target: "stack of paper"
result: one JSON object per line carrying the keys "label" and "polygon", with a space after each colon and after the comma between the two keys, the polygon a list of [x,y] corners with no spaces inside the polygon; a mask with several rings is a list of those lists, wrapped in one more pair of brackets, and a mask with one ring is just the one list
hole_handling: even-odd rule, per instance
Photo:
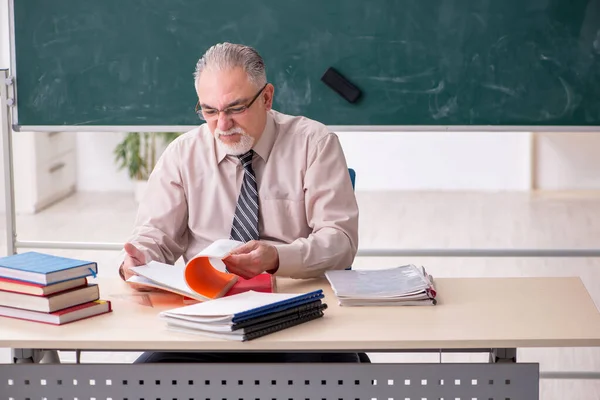
{"label": "stack of paper", "polygon": [[327,271],[326,276],[339,301],[341,306],[378,306],[401,305],[436,305],[436,293],[431,276],[427,274],[424,268],[420,268],[411,264],[390,269],[372,270],[341,270]]}
{"label": "stack of paper", "polygon": [[250,340],[303,323],[322,317],[327,306],[322,300],[324,296],[321,290],[301,294],[267,293],[251,291],[162,312],[158,315],[167,322],[167,326],[170,330],[232,340],[243,341]]}

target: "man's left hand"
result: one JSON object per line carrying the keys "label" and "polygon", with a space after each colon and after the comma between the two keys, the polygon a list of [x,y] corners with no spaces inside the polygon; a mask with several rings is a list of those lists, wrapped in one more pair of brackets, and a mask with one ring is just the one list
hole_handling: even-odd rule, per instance
{"label": "man's left hand", "polygon": [[277,249],[273,245],[267,244],[263,242],[252,240],[237,248],[231,251],[230,255],[223,259],[228,271],[246,279],[250,279],[266,271],[273,274],[279,266],[279,257]]}

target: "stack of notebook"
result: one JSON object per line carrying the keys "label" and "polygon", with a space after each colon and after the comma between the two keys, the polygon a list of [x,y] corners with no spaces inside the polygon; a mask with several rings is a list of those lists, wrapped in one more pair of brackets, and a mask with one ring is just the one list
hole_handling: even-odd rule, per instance
{"label": "stack of notebook", "polygon": [[394,268],[375,270],[341,270],[327,271],[326,276],[339,301],[340,306],[385,306],[408,305],[436,305],[436,292],[431,275],[427,274],[423,267],[417,267],[412,264]]}
{"label": "stack of notebook", "polygon": [[307,322],[322,317],[327,306],[322,300],[324,296],[321,290],[301,294],[267,293],[251,291],[162,312],[158,315],[166,321],[168,329],[181,332],[239,341],[247,341]]}
{"label": "stack of notebook", "polygon": [[27,252],[20,254],[0,258],[0,316],[15,318],[58,325],[60,325],[112,311],[110,301],[99,300],[99,288],[97,284],[89,283],[87,277],[97,275],[97,263],[34,252]]}

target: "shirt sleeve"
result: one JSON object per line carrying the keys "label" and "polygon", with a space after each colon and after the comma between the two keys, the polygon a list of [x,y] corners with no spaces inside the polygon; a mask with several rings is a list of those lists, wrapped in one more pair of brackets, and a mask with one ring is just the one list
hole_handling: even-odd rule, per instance
{"label": "shirt sleeve", "polygon": [[300,238],[288,244],[276,245],[279,255],[279,268],[276,275],[298,278],[307,278],[320,276],[328,269],[344,269],[351,266],[356,254],[358,245],[358,207],[342,147],[336,134],[330,133],[319,140],[309,156],[304,180],[305,202],[307,220],[312,232],[307,238]]}
{"label": "shirt sleeve", "polygon": [[188,240],[188,209],[185,191],[183,186],[179,153],[180,141],[176,140],[170,144],[160,157],[153,171],[149,177],[145,194],[140,203],[133,232],[128,241],[144,253],[147,262],[152,260],[170,264],[174,264],[187,248]]}

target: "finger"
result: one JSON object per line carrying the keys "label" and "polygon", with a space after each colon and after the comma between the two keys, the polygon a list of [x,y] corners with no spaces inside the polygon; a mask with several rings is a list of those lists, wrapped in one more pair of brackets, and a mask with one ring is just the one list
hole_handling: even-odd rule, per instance
{"label": "finger", "polygon": [[247,275],[246,271],[247,269],[244,263],[238,261],[239,256],[240,257],[244,258],[248,256],[244,255],[240,255],[238,256],[231,256],[227,259],[223,260],[226,266],[227,272],[240,276],[245,278]]}
{"label": "finger", "polygon": [[224,260],[228,271],[247,279],[252,278],[265,271],[264,270],[261,259],[261,253],[260,249],[257,249],[248,254],[233,255]]}
{"label": "finger", "polygon": [[237,267],[228,268],[228,271],[231,273],[241,277],[245,279],[250,279],[257,275],[256,274],[250,270],[247,269],[242,267],[239,267],[235,266]]}
{"label": "finger", "polygon": [[143,265],[146,263],[144,254],[132,244],[130,243],[125,243],[124,248],[124,249],[129,256],[138,264],[135,265]]}
{"label": "finger", "polygon": [[124,262],[123,265],[123,269],[122,267],[124,279],[126,280],[135,275],[131,270],[130,268],[134,266],[136,266],[131,262]]}
{"label": "finger", "polygon": [[255,240],[252,240],[248,242],[232,250],[231,250],[229,254],[235,255],[236,254],[245,254],[250,252],[254,250],[259,247],[259,242]]}
{"label": "finger", "polygon": [[253,265],[255,261],[255,256],[254,252],[249,252],[251,253],[243,254],[231,255],[222,260],[224,261],[229,270],[229,266],[241,268]]}

